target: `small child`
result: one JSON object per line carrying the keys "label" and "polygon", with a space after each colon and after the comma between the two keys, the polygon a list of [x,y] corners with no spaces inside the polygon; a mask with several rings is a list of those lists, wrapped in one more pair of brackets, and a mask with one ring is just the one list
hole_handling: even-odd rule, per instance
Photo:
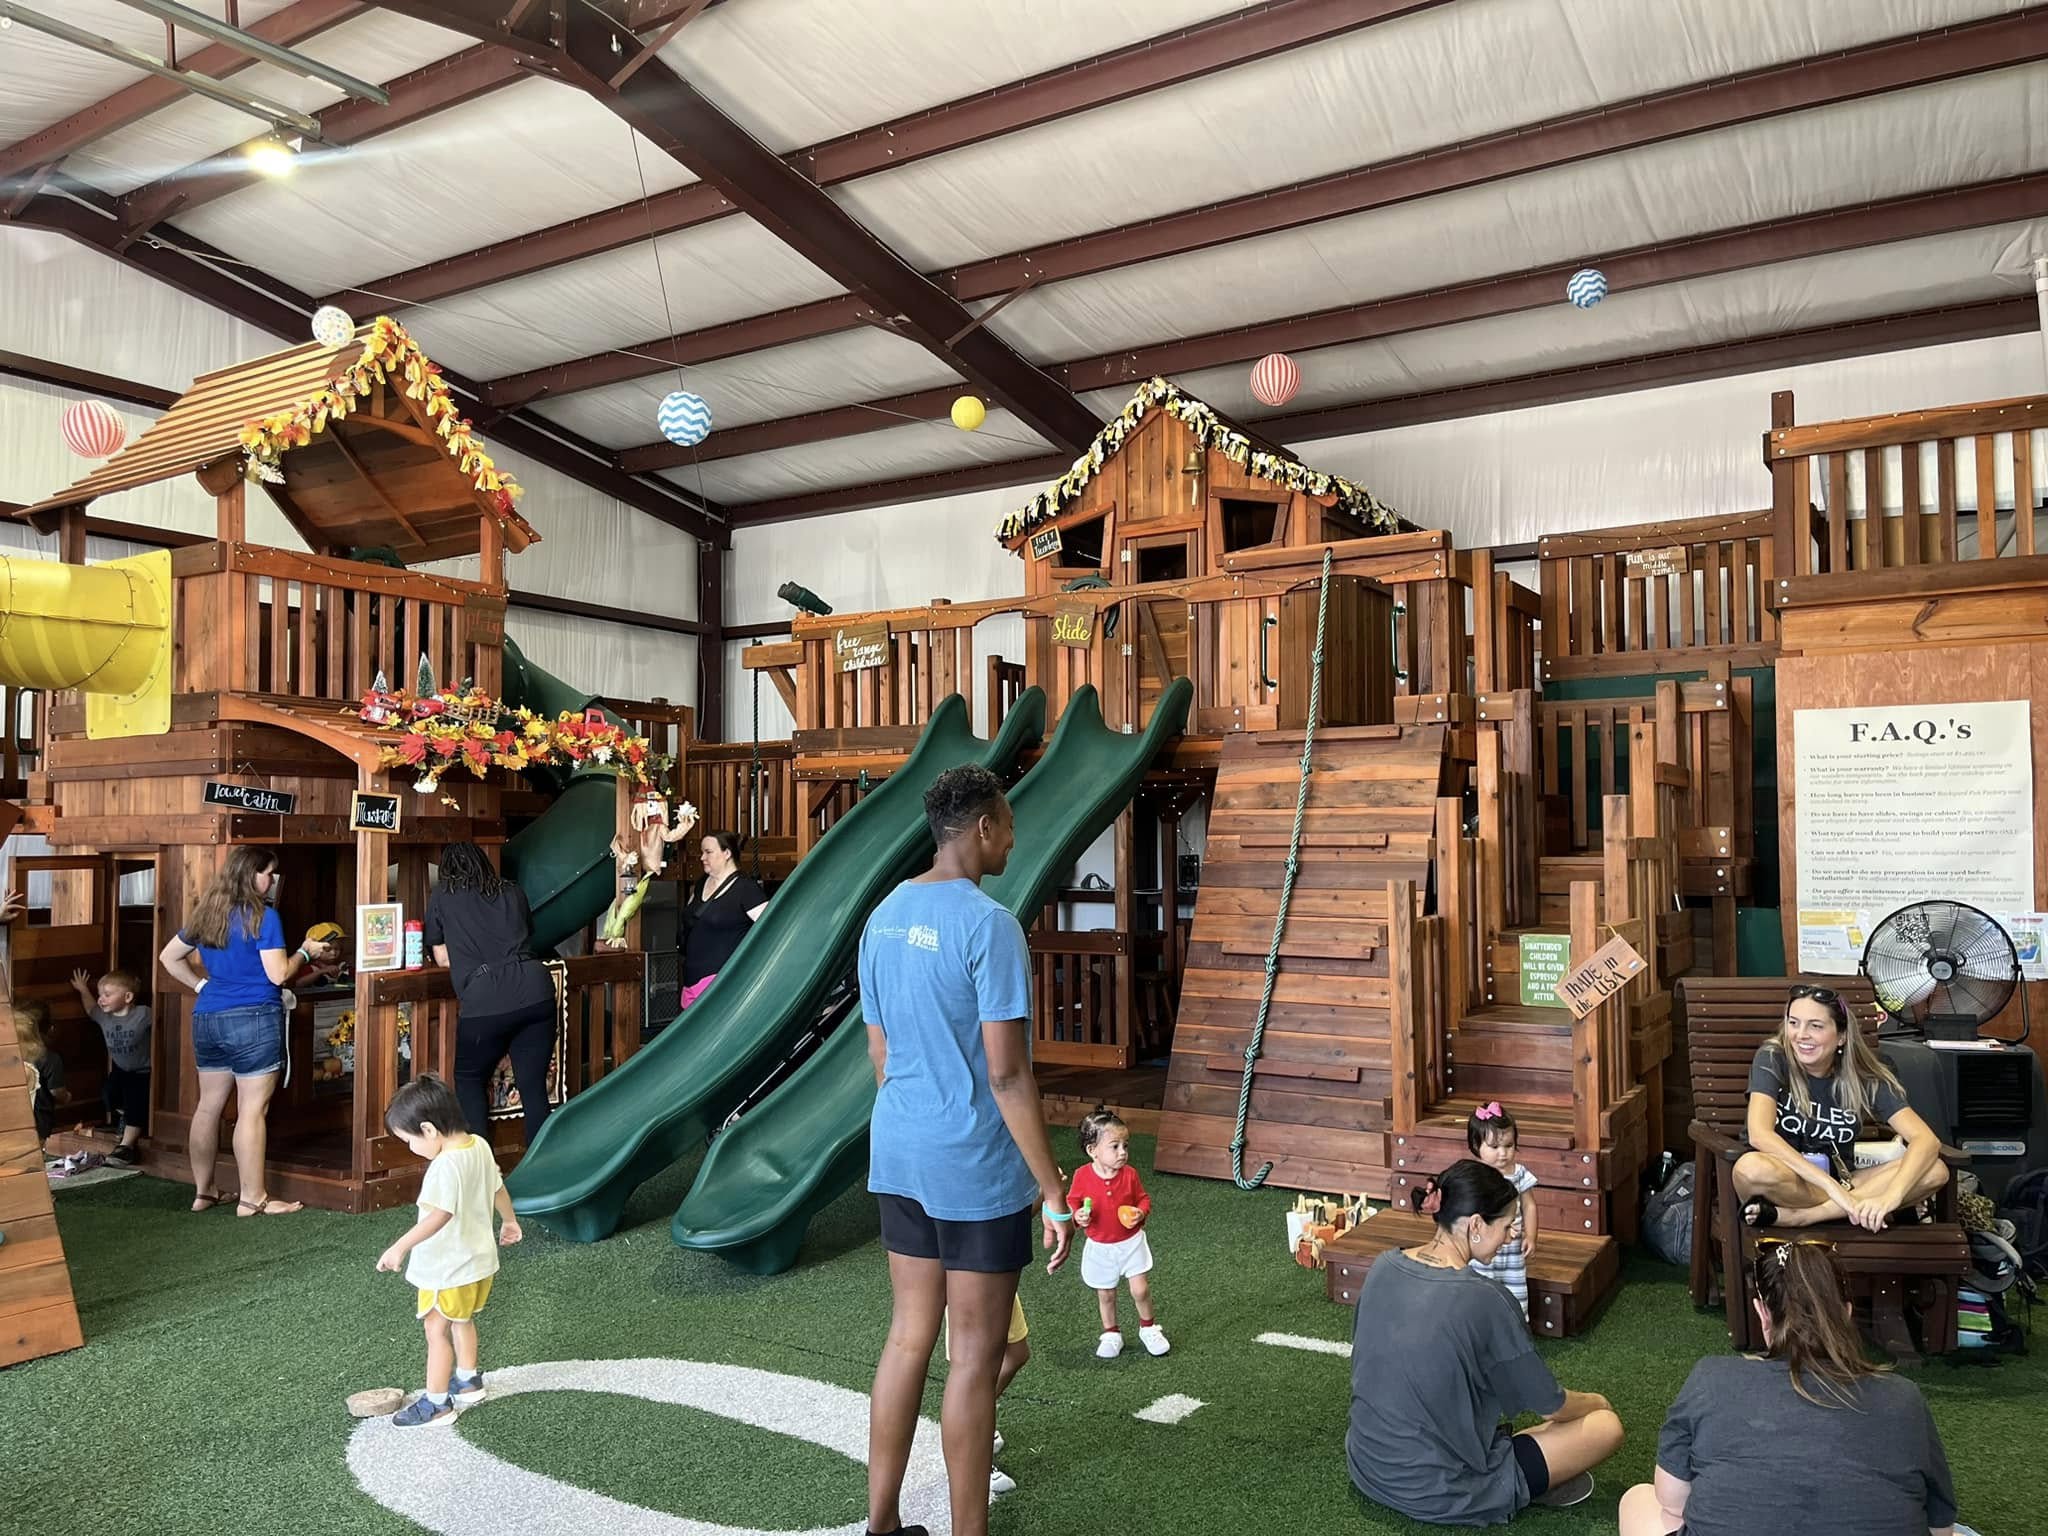
{"label": "small child", "polygon": [[39,1001],[25,1001],[12,1006],[19,1052],[28,1071],[33,1122],[39,1146],[54,1130],[55,1099],[64,1091],[65,1075],[63,1059],[50,1047],[50,1018],[47,1006]]}
{"label": "small child", "polygon": [[136,1001],[141,983],[130,973],[116,968],[100,978],[95,992],[84,969],[73,972],[72,983],[88,1016],[101,1031],[111,1062],[102,1097],[120,1132],[120,1143],[106,1160],[116,1166],[135,1166],[140,1160],[138,1146],[149,1125],[152,1011]]}
{"label": "small child", "polygon": [[475,1318],[487,1302],[499,1264],[490,1218],[494,1207],[501,1221],[496,1243],[510,1245],[524,1236],[487,1140],[468,1131],[452,1088],[428,1073],[399,1088],[387,1109],[386,1124],[417,1155],[429,1160],[419,1199],[419,1221],[377,1259],[378,1271],[395,1271],[406,1263],[406,1278],[417,1290],[417,1316],[423,1323],[427,1346],[426,1392],[393,1415],[397,1428],[453,1423],[458,1407],[481,1401],[486,1393],[479,1365]]}
{"label": "small child", "polygon": [[[996,1396],[999,1400],[1029,1359],[1028,1323],[1019,1297],[1013,1296],[1013,1304],[1006,1340],[1006,1347],[998,1371]],[[1014,1479],[992,1464],[990,1480],[991,1502],[997,1496],[1013,1490],[1016,1485]],[[1000,1455],[1006,1442],[998,1429],[994,1434],[992,1455]],[[949,1318],[945,1323],[945,1358],[951,1363]]]}
{"label": "small child", "polygon": [[1107,1360],[1120,1354],[1125,1344],[1118,1319],[1117,1285],[1127,1280],[1139,1319],[1139,1337],[1149,1354],[1165,1356],[1171,1345],[1154,1318],[1147,1276],[1154,1263],[1145,1230],[1152,1204],[1128,1158],[1128,1128],[1114,1113],[1100,1104],[1081,1123],[1078,1133],[1091,1162],[1076,1172],[1068,1195],[1075,1222],[1086,1238],[1079,1269],[1084,1282],[1097,1290],[1102,1327],[1095,1356]]}
{"label": "small child", "polygon": [[1472,1260],[1469,1267],[1504,1284],[1528,1318],[1527,1260],[1537,1247],[1538,1215],[1533,1192],[1539,1180],[1517,1161],[1519,1127],[1511,1114],[1496,1100],[1475,1109],[1467,1123],[1468,1148],[1478,1160],[1509,1178],[1519,1196],[1518,1215],[1508,1238],[1491,1261]]}

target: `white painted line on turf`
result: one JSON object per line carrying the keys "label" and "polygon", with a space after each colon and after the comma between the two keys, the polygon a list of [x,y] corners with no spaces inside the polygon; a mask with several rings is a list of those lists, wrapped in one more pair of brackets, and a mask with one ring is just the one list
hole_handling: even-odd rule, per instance
{"label": "white painted line on turf", "polygon": [[1352,1346],[1348,1343],[1278,1332],[1265,1332],[1256,1336],[1255,1343],[1291,1348],[1309,1352],[1329,1354],[1349,1358],[1352,1354]]}
{"label": "white painted line on turf", "polygon": [[1136,1419],[1146,1422],[1165,1425],[1178,1424],[1205,1405],[1202,1401],[1183,1394],[1169,1394],[1133,1414]]}
{"label": "white painted line on turf", "polygon": [[[493,1529],[516,1530],[531,1536],[579,1536],[596,1530],[610,1536],[864,1536],[865,1520],[809,1531],[762,1531],[652,1510],[566,1483],[491,1455],[450,1427],[397,1429],[387,1417],[362,1421],[348,1441],[347,1462],[361,1489],[382,1506],[441,1536],[471,1536],[486,1518]],[[864,1501],[868,1395],[803,1377],[738,1366],[658,1358],[544,1362],[493,1370],[488,1379],[491,1400],[532,1392],[610,1393],[689,1407],[836,1451],[848,1459],[846,1502],[851,1513]],[[902,1496],[904,1523],[922,1523],[936,1536],[950,1532],[948,1490],[937,1423],[919,1419]]]}

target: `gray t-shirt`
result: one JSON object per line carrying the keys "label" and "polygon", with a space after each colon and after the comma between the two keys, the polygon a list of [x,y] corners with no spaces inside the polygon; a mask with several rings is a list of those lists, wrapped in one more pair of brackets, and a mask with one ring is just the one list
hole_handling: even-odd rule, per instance
{"label": "gray t-shirt", "polygon": [[[1851,1154],[1861,1120],[1857,1106],[1840,1103],[1838,1076],[1805,1077],[1811,1100],[1810,1112],[1802,1116],[1793,1098],[1784,1055],[1775,1041],[1767,1041],[1756,1051],[1748,1082],[1748,1092],[1765,1094],[1776,1101],[1776,1128],[1795,1150],[1804,1153],[1839,1153],[1844,1167],[1851,1166]],[[1874,1082],[1872,1108],[1877,1120],[1888,1125],[1892,1117],[1908,1105],[1903,1095],[1881,1077]]]}
{"label": "gray t-shirt", "polygon": [[[1805,1510],[1808,1528],[1852,1532],[1859,1536],[1919,1536],[1954,1523],[1957,1513],[1952,1480],[1937,1430],[1918,1387],[1901,1377],[1882,1373],[1856,1383],[1854,1407],[1819,1405],[1797,1395],[1784,1362],[1724,1356],[1704,1359],[1693,1369],[1661,1431],[1656,1465],[1692,1485],[1685,1511],[1686,1536],[1747,1536],[1784,1527],[1791,1509]],[[1826,1389],[1809,1382],[1809,1390],[1826,1399]],[[1812,1512],[1827,1512],[1815,1525]]]}
{"label": "gray t-shirt", "polygon": [[136,1002],[123,1015],[108,1014],[95,1004],[87,1006],[88,1017],[100,1028],[114,1066],[131,1073],[145,1073],[151,1070],[150,1038],[152,1026],[152,1014],[148,1006]]}
{"label": "gray t-shirt", "polygon": [[1417,1519],[1440,1524],[1483,1525],[1505,1522],[1529,1502],[1530,1493],[1514,1458],[1502,1420],[1524,1413],[1552,1414],[1563,1405],[1565,1393],[1537,1354],[1522,1311],[1503,1285],[1468,1269],[1436,1269],[1393,1249],[1376,1258],[1360,1291],[1354,1333],[1351,1410],[1346,1449],[1352,1481],[1366,1497]]}

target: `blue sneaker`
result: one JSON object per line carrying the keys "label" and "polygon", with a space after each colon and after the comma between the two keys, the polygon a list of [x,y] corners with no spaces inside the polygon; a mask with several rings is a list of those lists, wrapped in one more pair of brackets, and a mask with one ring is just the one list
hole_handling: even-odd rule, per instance
{"label": "blue sneaker", "polygon": [[459,1414],[452,1400],[436,1404],[430,1396],[424,1393],[392,1416],[394,1427],[404,1428],[453,1423]]}
{"label": "blue sneaker", "polygon": [[457,1373],[451,1381],[451,1398],[457,1405],[467,1406],[482,1401],[486,1395],[483,1373],[479,1371],[467,1376]]}

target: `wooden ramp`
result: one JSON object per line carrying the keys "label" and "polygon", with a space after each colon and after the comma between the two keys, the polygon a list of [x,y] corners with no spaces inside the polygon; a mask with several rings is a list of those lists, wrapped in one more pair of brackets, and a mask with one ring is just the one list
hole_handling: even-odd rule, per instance
{"label": "wooden ramp", "polygon": [[[1551,1338],[1582,1334],[1619,1285],[1619,1247],[1614,1238],[1545,1229],[1528,1267],[1529,1321],[1532,1332]],[[1381,1211],[1325,1247],[1327,1293],[1331,1300],[1355,1307],[1362,1282],[1375,1257],[1391,1248],[1420,1247],[1429,1240],[1435,1225],[1427,1218],[1404,1211],[1390,1209]]]}
{"label": "wooden ramp", "polygon": [[[1446,783],[1446,728],[1433,725],[1319,729],[1298,874],[1262,1052],[1253,1077],[1245,1170],[1272,1161],[1271,1184],[1327,1192],[1387,1194],[1392,1061],[1390,1021],[1419,988],[1411,966],[1389,964],[1418,911],[1391,912],[1389,882],[1406,882],[1418,900],[1429,884],[1437,798]],[[1157,1166],[1163,1171],[1226,1179],[1245,1055],[1257,1013],[1285,870],[1303,747],[1299,731],[1228,735],[1223,742],[1159,1133]]]}
{"label": "wooden ramp", "polygon": [[12,1009],[0,1004],[0,1367],[80,1347],[83,1340],[32,1114],[25,1067],[17,1044]]}

